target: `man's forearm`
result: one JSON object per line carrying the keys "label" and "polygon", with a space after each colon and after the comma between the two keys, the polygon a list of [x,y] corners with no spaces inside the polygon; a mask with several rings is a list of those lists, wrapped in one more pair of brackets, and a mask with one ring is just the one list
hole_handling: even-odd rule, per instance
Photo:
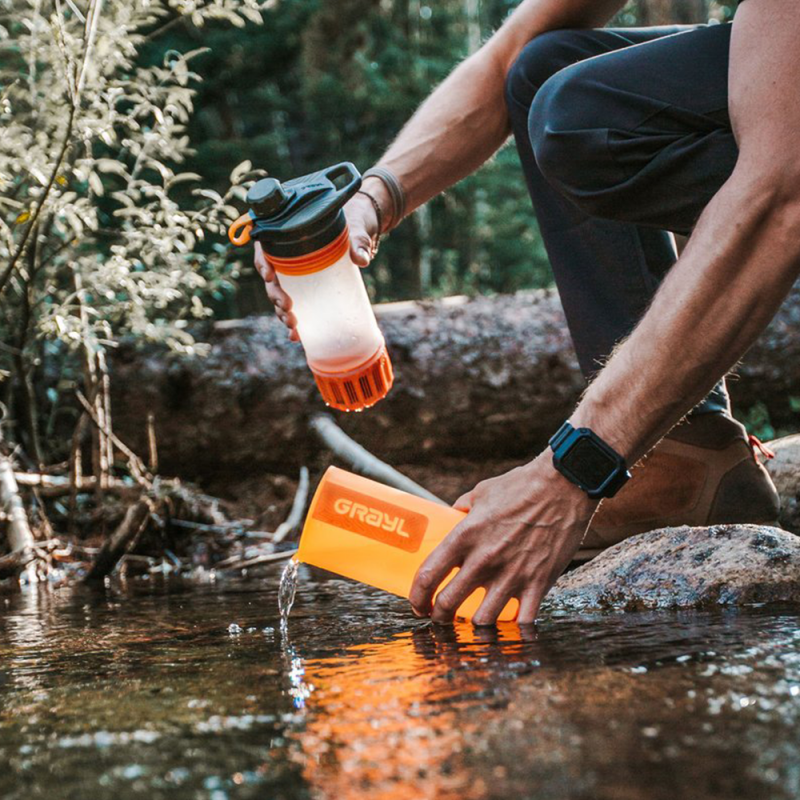
{"label": "man's forearm", "polygon": [[405,126],[379,163],[389,168],[398,178],[406,194],[408,212],[423,204],[429,199],[473,172],[494,154],[509,135],[509,125],[504,99],[504,75],[501,64],[482,51],[463,61],[427,99]]}
{"label": "man's forearm", "polygon": [[737,171],[706,208],[683,255],[667,277],[650,308],[630,337],[620,346],[588,390],[572,418],[573,423],[594,429],[634,464],[695,405],[744,354],[776,312],[800,272],[800,203],[788,201],[767,179],[748,177],[746,169]]}
{"label": "man's forearm", "polygon": [[407,212],[412,210],[474,171],[494,154],[510,133],[504,98],[504,85],[506,74],[521,50],[529,40],[546,31],[566,27],[586,27],[603,25],[625,0],[525,0],[505,23],[481,49],[461,63],[425,101],[405,126],[379,163],[388,168],[397,176],[407,196]]}

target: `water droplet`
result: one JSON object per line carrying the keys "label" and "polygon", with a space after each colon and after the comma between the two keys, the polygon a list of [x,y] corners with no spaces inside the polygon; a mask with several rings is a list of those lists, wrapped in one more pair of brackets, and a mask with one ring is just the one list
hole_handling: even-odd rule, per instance
{"label": "water droplet", "polygon": [[231,623],[228,627],[228,633],[232,636],[238,635],[242,633],[242,628],[236,623]]}

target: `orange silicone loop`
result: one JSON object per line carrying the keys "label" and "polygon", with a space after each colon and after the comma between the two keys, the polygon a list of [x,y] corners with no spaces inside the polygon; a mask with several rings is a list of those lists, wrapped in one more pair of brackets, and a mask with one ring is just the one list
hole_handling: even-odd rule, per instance
{"label": "orange silicone loop", "polygon": [[231,243],[235,246],[242,246],[248,244],[251,238],[250,233],[253,227],[252,219],[248,211],[239,217],[235,222],[231,224],[228,230],[228,236]]}
{"label": "orange silicone loop", "polygon": [[267,254],[267,260],[278,273],[297,276],[308,275],[322,270],[335,263],[349,251],[349,232],[346,226],[340,235],[329,244],[318,250],[303,256],[292,258],[282,258]]}

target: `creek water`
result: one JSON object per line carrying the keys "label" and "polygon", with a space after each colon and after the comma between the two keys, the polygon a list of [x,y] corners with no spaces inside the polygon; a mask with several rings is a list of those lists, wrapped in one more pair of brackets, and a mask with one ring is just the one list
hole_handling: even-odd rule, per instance
{"label": "creek water", "polygon": [[545,616],[535,628],[476,629],[466,623],[443,629],[412,617],[405,601],[303,568],[294,610],[282,636],[277,608],[279,564],[263,580],[199,585],[135,580],[97,593],[81,588],[30,588],[0,600],[0,796],[9,800],[40,798],[304,798],[412,800],[423,798],[646,799],[703,798],[795,798],[800,792],[800,609],[765,606],[724,611]]}

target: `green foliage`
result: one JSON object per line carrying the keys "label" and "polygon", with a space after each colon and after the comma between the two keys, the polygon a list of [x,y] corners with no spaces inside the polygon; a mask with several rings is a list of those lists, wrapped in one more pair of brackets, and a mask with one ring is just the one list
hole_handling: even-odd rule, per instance
{"label": "green foliage", "polygon": [[236,211],[230,201],[239,190],[218,192],[199,185],[200,175],[180,168],[191,149],[186,127],[193,110],[197,75],[190,65],[203,50],[163,52],[157,63],[143,64],[136,59],[147,32],[184,16],[196,27],[212,20],[240,26],[262,19],[256,0],[214,0],[156,4],[115,0],[90,0],[81,4],[5,0],[0,28],[0,286],[2,304],[0,366],[7,377],[6,407],[34,425],[32,377],[41,377],[51,357],[80,347],[86,364],[127,331],[147,340],[160,340],[185,353],[196,349],[186,321],[208,315],[205,298],[229,279],[221,244],[227,222]]}

